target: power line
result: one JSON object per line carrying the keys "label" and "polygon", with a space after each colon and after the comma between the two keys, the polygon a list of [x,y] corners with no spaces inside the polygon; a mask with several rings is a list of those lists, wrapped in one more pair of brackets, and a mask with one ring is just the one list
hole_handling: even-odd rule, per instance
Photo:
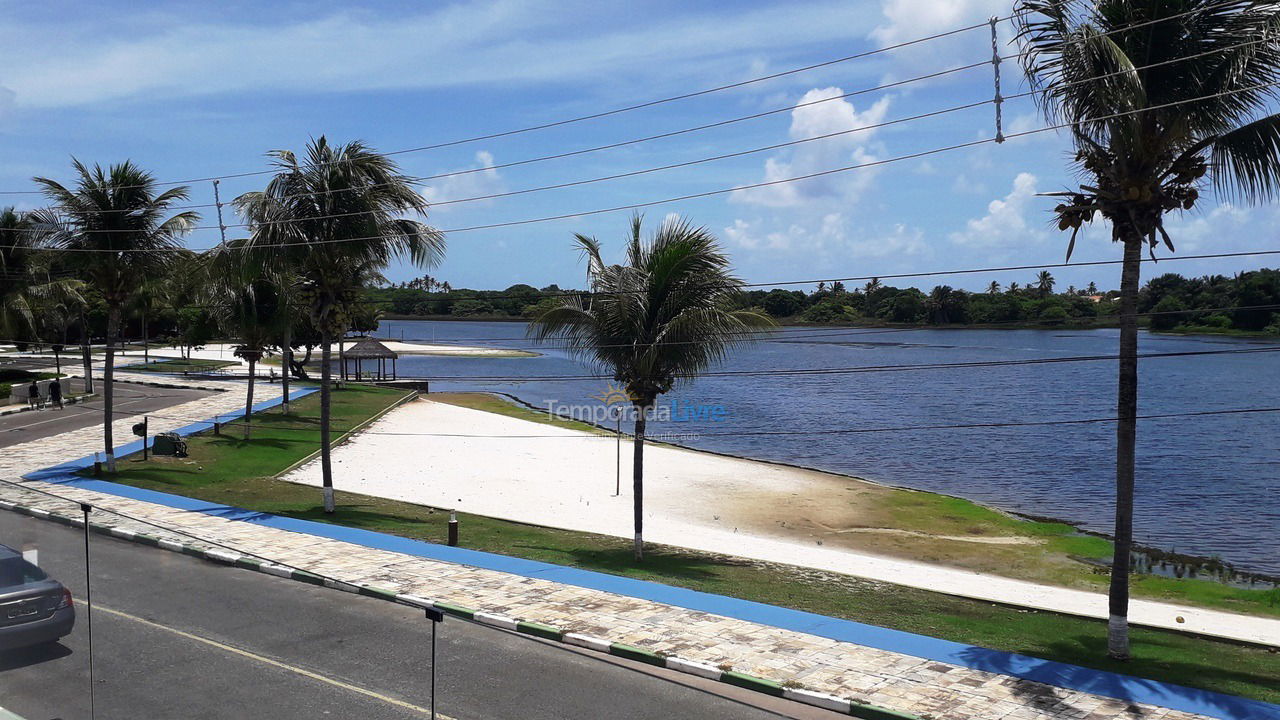
{"label": "power line", "polygon": [[[510,130],[473,136],[454,140],[391,151],[381,154],[390,156],[427,151],[516,135],[593,120],[724,91],[855,60],[989,26],[989,20],[979,23],[942,32],[927,36],[800,67],[756,77],[745,80],[626,106]],[[157,185],[174,185],[255,176],[274,173],[274,170],[262,170],[155,183]],[[41,191],[0,191],[0,195],[33,194]],[[117,186],[115,189],[130,189],[141,185]]]}
{"label": "power line", "polygon": [[[779,377],[817,375],[832,375],[933,370],[985,368],[1086,362],[1113,361],[1118,357],[1114,354],[1008,360],[976,361],[965,362],[842,367],[728,371],[714,371],[678,376],[683,380],[726,377]],[[399,379],[421,379],[445,382],[463,381],[472,382],[573,382],[589,380],[612,380],[614,376],[607,374],[580,375],[508,376],[443,376],[403,377]],[[1139,359],[1150,359],[1267,353],[1280,352],[1280,346],[1267,346],[1258,348],[1239,348],[1224,350],[1184,351],[1139,354]]]}
{"label": "power line", "polygon": [[[759,436],[816,436],[939,430],[982,429],[995,429],[1092,424],[1116,422],[1119,418],[1109,416],[1061,420],[914,425],[816,430],[791,430],[769,431],[738,430],[682,433],[699,437],[720,436],[740,437]],[[600,427],[598,434],[580,431],[577,435],[551,434],[500,434],[405,432],[367,430],[361,431],[360,436],[512,439],[588,439],[613,438],[617,434]],[[1136,415],[1136,420],[1148,420],[1252,414],[1280,412],[1280,407],[1262,407]],[[270,431],[318,432],[312,428],[293,428],[271,427]],[[222,428],[243,427],[245,422],[218,423]],[[169,420],[188,421],[183,418],[167,417],[151,414],[150,416]],[[338,433],[347,433],[360,429],[356,428],[333,430]],[[196,422],[213,425],[212,421],[201,420]]]}
{"label": "power line", "polygon": [[[431,207],[497,199],[632,177],[750,155],[915,121],[992,104],[995,99],[986,99],[905,117],[760,147],[598,177],[539,186],[504,192],[442,200],[430,203]],[[597,151],[751,119],[935,77],[988,64],[991,61],[983,61],[922,76],[852,92],[689,129],[532,159],[440,174],[416,179],[420,181],[492,170]],[[1068,82],[1064,86],[1098,82],[1110,78],[1217,54],[1269,41],[1262,38],[1198,53]],[[295,224],[300,222],[375,214],[380,210],[365,210],[303,218],[214,226],[195,226],[190,230],[260,227],[266,225]],[[277,200],[340,192],[360,191],[368,188],[346,188],[335,191],[319,191],[281,196]],[[1033,96],[1036,90],[1002,96],[1001,102]],[[174,206],[173,210],[222,206],[216,203],[212,205]],[[14,231],[40,234],[50,232],[46,229],[34,228]],[[104,213],[134,212],[130,209],[100,210]],[[79,232],[112,233],[117,230],[98,229]],[[1015,54],[1001,59],[1021,56]]]}
{"label": "power line", "polygon": [[[1020,11],[1009,15],[915,39],[826,61],[737,82],[614,109],[511,130],[386,152],[387,156],[419,152],[521,134],[614,115],[722,91],[862,58],[990,26],[994,22],[1012,19],[1029,11]],[[1220,7],[1234,4],[1234,0],[1227,0],[1218,4],[1190,10],[1164,17],[1132,23],[1102,32],[1097,36],[1107,36],[1177,19]],[[272,174],[277,170],[256,171],[154,183],[158,185],[173,185]],[[923,79],[983,65],[989,60],[916,78]],[[0,191],[0,195],[38,194],[42,191]],[[113,188],[126,189],[142,185],[130,185]],[[1018,53],[1001,59],[1020,56],[1026,53]],[[480,168],[469,172],[482,171],[489,168]]]}
{"label": "power line", "polygon": [[[564,152],[473,168],[415,177],[413,181],[422,182],[491,171],[577,156],[691,133],[792,111],[798,109],[892,88],[989,65],[991,60],[983,60],[978,62],[884,84],[843,93],[839,95],[794,104],[769,110],[682,129]],[[282,195],[273,199],[280,200],[324,194],[334,194],[359,191],[385,185],[373,184],[368,186]],[[173,206],[172,210],[215,208],[215,203]],[[126,209],[100,211],[103,212],[131,212]],[[432,207],[448,203],[442,202],[431,202]],[[468,198],[460,201],[467,201],[481,198]]]}
{"label": "power line", "polygon": [[[497,199],[551,190],[561,189],[632,177],[750,155],[921,120],[992,104],[995,99],[984,99],[895,119],[749,149],[720,154],[686,161],[591,178],[532,187],[524,189],[430,202],[431,207]],[[1065,86],[1097,82],[1112,77],[1119,76],[1233,50],[1267,41],[1259,39],[1242,42],[1230,46],[1068,82]],[[382,210],[363,210],[309,217],[209,226],[194,226],[190,230],[225,229],[230,227],[251,228],[377,214]],[[1035,90],[1001,97],[1002,102],[1035,95]],[[78,230],[81,233],[118,233],[117,229]],[[16,229],[15,232],[48,233],[46,229]],[[324,191],[297,194],[284,197],[297,197],[324,194]],[[465,172],[492,170],[498,166],[490,166]],[[130,209],[106,212],[132,212]]]}
{"label": "power line", "polygon": [[[899,162],[996,142],[995,136],[893,157],[835,168],[792,177],[695,193],[655,200],[584,211],[511,221],[484,224],[437,231],[448,234],[517,226],[584,217],[627,210],[632,210],[748,190],[779,185]],[[1180,106],[1188,103],[1234,95],[1244,92],[1280,85],[1280,80],[1276,80],[1218,93],[1115,113],[1094,119],[1100,121]],[[275,249],[294,246],[314,246],[346,243],[380,238],[385,236],[375,235],[366,237],[279,243],[255,247]],[[66,252],[193,252],[191,248],[154,248],[118,250],[95,248],[42,248],[49,251]],[[1070,127],[1069,122],[1003,135],[1004,140]],[[234,249],[250,249],[245,246],[238,246]],[[201,248],[197,251],[205,251],[213,248]]]}

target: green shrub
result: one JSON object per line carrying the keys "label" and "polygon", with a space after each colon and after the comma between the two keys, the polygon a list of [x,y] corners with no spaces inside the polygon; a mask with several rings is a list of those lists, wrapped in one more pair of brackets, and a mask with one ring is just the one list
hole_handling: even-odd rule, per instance
{"label": "green shrub", "polygon": [[851,321],[857,319],[857,313],[850,307],[834,300],[827,299],[818,303],[804,311],[801,315],[802,319],[808,322],[821,323],[834,323]]}
{"label": "green shrub", "polygon": [[1182,311],[1186,309],[1185,305],[1180,299],[1168,294],[1153,306],[1150,318],[1150,326],[1153,331],[1169,330],[1185,322],[1187,315]]}
{"label": "green shrub", "polygon": [[1069,316],[1067,310],[1063,307],[1059,305],[1051,305],[1042,309],[1039,314],[1039,319],[1045,321],[1050,321],[1065,320]]}

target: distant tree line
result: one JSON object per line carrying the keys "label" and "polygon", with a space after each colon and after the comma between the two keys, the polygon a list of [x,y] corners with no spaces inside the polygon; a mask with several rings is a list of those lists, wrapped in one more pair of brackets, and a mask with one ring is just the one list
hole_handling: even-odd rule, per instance
{"label": "distant tree line", "polygon": [[[1119,313],[1118,290],[1100,290],[1093,282],[1082,288],[1071,286],[1061,291],[1051,273],[1043,271],[1029,282],[990,283],[985,290],[976,293],[939,284],[927,293],[914,287],[898,288],[874,279],[859,288],[847,289],[843,283],[819,283],[817,290],[757,289],[741,293],[735,301],[740,309],[757,309],[782,322],[824,324],[875,323],[930,325],[1035,325],[1108,324]],[[1172,272],[1152,278],[1140,292],[1138,307],[1153,330],[1262,331],[1280,334],[1280,270],[1262,269],[1230,276],[1214,275],[1188,279]],[[407,283],[367,289],[365,298],[380,311],[396,316],[489,319],[532,319],[567,296],[585,291],[517,284],[503,290],[460,289],[426,276]]]}

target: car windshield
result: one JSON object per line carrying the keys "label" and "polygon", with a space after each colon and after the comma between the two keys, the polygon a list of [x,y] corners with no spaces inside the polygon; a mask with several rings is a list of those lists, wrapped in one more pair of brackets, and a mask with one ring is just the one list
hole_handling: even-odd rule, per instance
{"label": "car windshield", "polygon": [[0,557],[0,592],[47,579],[47,575],[38,567],[20,557],[14,556]]}

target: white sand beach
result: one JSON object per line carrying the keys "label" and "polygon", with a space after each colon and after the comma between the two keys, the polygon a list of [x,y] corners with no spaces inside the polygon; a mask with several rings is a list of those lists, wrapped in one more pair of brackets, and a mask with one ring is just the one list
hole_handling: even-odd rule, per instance
{"label": "white sand beach", "polygon": [[491,347],[482,347],[447,344],[433,344],[380,339],[373,338],[394,352],[404,355],[425,355],[471,357],[537,357],[539,353],[521,350]]}
{"label": "white sand beach", "polygon": [[[335,484],[339,489],[512,520],[628,538],[632,537],[631,444],[621,443],[621,494],[615,497],[616,439],[422,399],[392,412],[333,452]],[[988,574],[843,549],[819,542],[828,504],[851,501],[870,484],[854,478],[659,445],[645,448],[645,537],[647,541],[736,556],[813,568],[965,596],[1100,618],[1107,617],[1106,597],[1101,594],[1043,585]],[[1218,635],[1226,628],[1259,642],[1280,643],[1280,621],[1135,599],[1130,612],[1133,622]],[[318,460],[285,475],[285,480],[318,486],[321,478]],[[761,521],[760,505],[767,504],[770,528]],[[783,527],[789,517],[802,527]]]}
{"label": "white sand beach", "polygon": [[[460,357],[535,357],[537,353],[504,348],[441,344],[431,344],[378,339],[389,349],[402,355],[426,355]],[[198,349],[191,350],[189,356],[195,359],[216,360],[234,363],[225,367],[222,372],[232,374],[242,374],[247,372],[247,364],[234,355],[235,344],[229,343],[211,343]],[[148,351],[151,358],[178,358],[182,355],[175,347],[155,346]],[[143,350],[131,349],[120,353],[121,357],[138,358],[143,356]],[[348,348],[354,343],[355,338],[347,338],[346,343]],[[339,356],[336,343],[332,351],[335,359]],[[320,354],[317,349],[313,354],[313,360],[318,360]]]}

